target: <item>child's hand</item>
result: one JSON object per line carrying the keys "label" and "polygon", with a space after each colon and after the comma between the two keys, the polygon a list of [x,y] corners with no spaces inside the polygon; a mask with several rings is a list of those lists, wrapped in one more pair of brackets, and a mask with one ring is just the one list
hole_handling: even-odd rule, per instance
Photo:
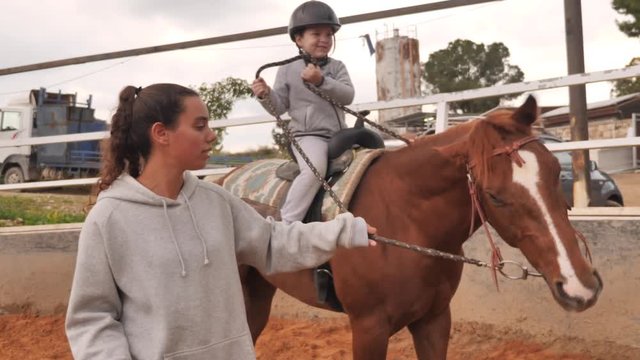
{"label": "child's hand", "polygon": [[268,95],[270,90],[270,88],[266,83],[263,78],[259,77],[254,80],[251,86],[252,91],[254,95],[261,99]]}
{"label": "child's hand", "polygon": [[302,79],[307,82],[316,86],[320,86],[323,80],[323,76],[321,71],[319,67],[310,63],[306,67],[301,74]]}

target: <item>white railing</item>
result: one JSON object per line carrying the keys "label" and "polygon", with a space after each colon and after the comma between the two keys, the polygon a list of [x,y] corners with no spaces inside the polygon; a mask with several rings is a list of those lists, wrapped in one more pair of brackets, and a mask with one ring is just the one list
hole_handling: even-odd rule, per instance
{"label": "white railing", "polygon": [[[435,104],[437,108],[436,123],[436,132],[442,132],[447,126],[448,104],[452,102],[532,91],[543,90],[604,81],[609,81],[636,76],[640,76],[640,65],[624,68],[548,79],[503,85],[451,93],[445,93],[406,99],[356,104],[350,107],[356,111],[389,109],[410,106],[417,106]],[[105,139],[109,136],[109,131],[87,133],[0,141],[0,148],[7,147]],[[636,146],[640,146],[640,137],[624,138],[557,143],[545,145],[552,151],[559,151]],[[97,178],[76,179],[33,182],[17,184],[0,184],[0,190],[17,190],[69,186],[88,185],[95,184]],[[275,122],[274,118],[269,115],[265,115],[209,121],[209,125],[214,128],[240,126]],[[197,175],[220,175],[228,172],[233,168],[198,169]]]}

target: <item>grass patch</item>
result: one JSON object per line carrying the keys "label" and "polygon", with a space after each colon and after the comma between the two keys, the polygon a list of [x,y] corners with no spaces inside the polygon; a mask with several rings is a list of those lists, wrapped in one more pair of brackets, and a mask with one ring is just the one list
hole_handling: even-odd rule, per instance
{"label": "grass patch", "polygon": [[0,227],[26,225],[36,225],[68,223],[83,222],[86,216],[81,204],[74,200],[61,195],[55,196],[48,195],[36,196],[4,195],[0,197]]}

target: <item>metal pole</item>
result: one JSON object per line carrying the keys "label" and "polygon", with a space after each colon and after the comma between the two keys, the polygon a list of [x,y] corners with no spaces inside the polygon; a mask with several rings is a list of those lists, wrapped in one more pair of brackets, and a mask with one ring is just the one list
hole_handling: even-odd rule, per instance
{"label": "metal pole", "polygon": [[[112,52],[71,58],[0,69],[0,76],[59,67],[77,64],[121,58],[205,46],[252,39],[273,36],[287,33],[287,26],[221,36],[183,42]],[[497,1],[502,0],[449,0],[413,6],[344,17],[340,19],[342,24],[347,24],[418,13],[438,10]]]}
{"label": "metal pole", "polygon": [[[568,70],[568,74],[584,73],[584,56],[582,27],[581,0],[564,0],[566,41]],[[574,181],[573,188],[574,207],[588,207],[590,202],[590,159],[588,150],[572,151]],[[589,139],[586,105],[586,88],[584,84],[569,87],[571,141],[575,141]]]}
{"label": "metal pole", "polygon": [[[631,123],[631,134],[628,134],[632,137],[638,136],[638,121],[640,118],[638,117],[639,113],[634,113],[632,114]],[[634,169],[638,167],[638,150],[639,148],[634,146],[633,148],[632,146],[632,169]]]}

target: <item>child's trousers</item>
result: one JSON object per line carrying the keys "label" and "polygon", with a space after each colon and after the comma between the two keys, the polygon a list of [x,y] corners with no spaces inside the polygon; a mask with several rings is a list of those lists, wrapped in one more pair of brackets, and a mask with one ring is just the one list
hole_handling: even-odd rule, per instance
{"label": "child's trousers", "polygon": [[[291,223],[297,221],[302,221],[314,198],[321,186],[321,182],[317,179],[300,155],[294,146],[293,151],[300,169],[300,174],[293,181],[284,204],[281,210],[282,221],[286,223]],[[304,136],[296,138],[303,151],[320,174],[324,177],[327,171],[328,155],[328,139],[316,136]]]}

